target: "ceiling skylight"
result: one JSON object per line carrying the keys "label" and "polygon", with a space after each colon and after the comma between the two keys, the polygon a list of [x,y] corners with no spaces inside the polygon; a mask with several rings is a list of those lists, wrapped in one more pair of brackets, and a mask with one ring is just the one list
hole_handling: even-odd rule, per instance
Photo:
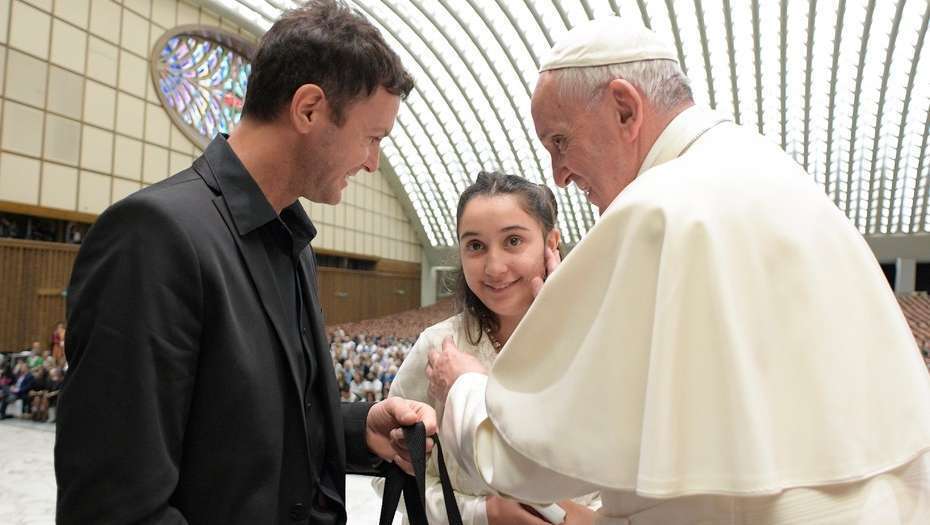
{"label": "ceiling skylight", "polygon": [[[378,26],[417,80],[417,88],[402,107],[394,133],[384,144],[384,153],[407,193],[432,246],[452,245],[457,197],[479,170],[501,170],[551,185],[559,198],[561,227],[565,241],[574,244],[592,225],[597,213],[575,188],[558,189],[552,184],[548,155],[536,139],[528,107],[539,61],[554,39],[584,19],[615,13],[637,18],[675,42],[698,101],[765,135],[794,157],[864,234],[930,232],[928,129],[930,125],[930,48],[926,42],[930,5],[926,0],[772,0],[357,0],[349,1]],[[282,10],[298,5],[293,0],[202,0],[256,30],[266,30]]]}

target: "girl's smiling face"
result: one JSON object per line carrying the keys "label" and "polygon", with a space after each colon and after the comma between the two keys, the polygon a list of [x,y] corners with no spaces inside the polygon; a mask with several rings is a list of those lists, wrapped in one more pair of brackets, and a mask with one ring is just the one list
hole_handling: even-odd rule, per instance
{"label": "girl's smiling face", "polygon": [[[466,204],[459,222],[459,252],[466,283],[471,290],[489,309],[500,317],[522,317],[534,299],[531,282],[536,275],[545,279],[545,248],[548,240],[544,239],[543,225],[526,212],[519,196],[514,194],[498,194],[491,196],[477,195]],[[550,233],[553,246],[558,246],[557,234]]]}

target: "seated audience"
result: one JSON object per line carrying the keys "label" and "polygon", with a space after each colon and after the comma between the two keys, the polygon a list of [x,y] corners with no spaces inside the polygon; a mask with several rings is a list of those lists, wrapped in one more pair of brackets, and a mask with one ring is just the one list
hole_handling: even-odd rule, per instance
{"label": "seated audience", "polygon": [[24,362],[18,362],[14,372],[15,378],[14,383],[10,386],[8,391],[0,400],[0,419],[7,419],[14,416],[6,414],[8,405],[18,400],[22,402],[22,410],[23,414],[29,413],[28,395],[33,386],[34,380],[34,376],[30,371],[28,365]]}
{"label": "seated audience", "polygon": [[40,369],[40,374],[36,376],[36,380],[34,384],[33,389],[29,394],[31,399],[32,417],[33,421],[48,421],[49,417],[49,409],[55,406],[60,389],[63,381],[63,377],[59,368],[52,368],[47,371]]}
{"label": "seated audience", "polygon": [[0,368],[0,398],[5,398],[9,392],[10,388],[16,380],[13,370],[13,367],[10,359],[6,359]]}
{"label": "seated audience", "polygon": [[26,360],[29,369],[33,369],[42,366],[44,363],[44,359],[42,350],[38,341],[34,341],[29,350],[29,354]]}

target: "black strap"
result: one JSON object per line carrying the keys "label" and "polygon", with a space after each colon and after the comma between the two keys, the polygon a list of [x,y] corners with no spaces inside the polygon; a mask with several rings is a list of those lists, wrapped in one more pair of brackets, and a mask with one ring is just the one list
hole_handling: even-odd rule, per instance
{"label": "black strap", "polygon": [[[405,438],[410,454],[415,476],[408,475],[395,465],[391,465],[386,477],[379,525],[391,525],[402,493],[404,497],[408,520],[411,525],[428,525],[426,510],[425,488],[426,466],[426,432],[422,421],[404,428]],[[438,465],[446,512],[449,525],[462,525],[462,521],[446,467],[441,446],[438,440],[434,435],[434,442],[438,452]]]}
{"label": "black strap", "polygon": [[442,449],[437,436],[435,439],[435,445],[438,451],[438,466],[444,501],[444,504],[447,510],[447,518],[450,525],[462,525],[462,521],[454,492],[445,463]]}

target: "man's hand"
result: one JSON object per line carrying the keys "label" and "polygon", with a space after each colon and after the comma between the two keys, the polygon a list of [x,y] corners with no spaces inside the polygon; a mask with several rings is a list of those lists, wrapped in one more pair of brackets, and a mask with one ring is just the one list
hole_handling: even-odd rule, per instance
{"label": "man's hand", "polygon": [[547,521],[539,517],[531,510],[523,506],[518,502],[493,495],[486,497],[485,501],[487,517],[487,521],[489,525],[549,525]]}
{"label": "man's hand", "polygon": [[594,523],[596,517],[596,513],[588,507],[576,503],[570,500],[559,501],[558,505],[566,511],[566,516],[563,525],[590,525]]}
{"label": "man's hand", "polygon": [[472,372],[487,374],[487,370],[476,357],[458,350],[450,335],[443,340],[442,351],[433,350],[429,352],[426,373],[429,380],[428,395],[438,402],[445,402],[449,391],[458,377],[465,373]]}
{"label": "man's hand", "polygon": [[[405,441],[402,427],[411,425],[421,420],[424,424],[427,436],[431,436],[437,433],[437,425],[436,414],[433,408],[424,403],[396,397],[392,397],[372,405],[366,420],[366,443],[369,449],[383,459],[396,464],[407,473],[413,475],[411,460]],[[433,445],[432,439],[427,437],[427,447],[426,454],[428,458]]]}
{"label": "man's hand", "polygon": [[[559,252],[546,246],[544,256],[545,260],[546,272],[547,277],[552,274],[561,262],[561,258]],[[531,284],[533,295],[534,297],[538,296],[544,284],[544,279],[537,276],[532,279]]]}

